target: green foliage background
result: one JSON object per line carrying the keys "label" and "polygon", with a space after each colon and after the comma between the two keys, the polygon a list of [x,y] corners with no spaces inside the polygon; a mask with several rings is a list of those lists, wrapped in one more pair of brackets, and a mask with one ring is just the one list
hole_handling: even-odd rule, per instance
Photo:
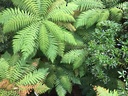
{"label": "green foliage background", "polygon": [[2,0],[0,3],[0,24],[1,22],[0,29],[0,96],[24,96],[30,93],[29,91],[32,89],[38,94],[49,92],[53,89],[55,89],[58,96],[66,96],[67,93],[72,94],[74,85],[78,86],[82,93],[78,96],[107,96],[128,96],[128,38],[128,2],[124,0],[10,0]]}

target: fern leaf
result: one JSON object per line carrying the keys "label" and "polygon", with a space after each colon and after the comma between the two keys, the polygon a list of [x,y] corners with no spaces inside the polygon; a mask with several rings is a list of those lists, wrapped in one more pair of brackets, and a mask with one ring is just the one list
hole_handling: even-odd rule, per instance
{"label": "fern leaf", "polygon": [[60,84],[56,86],[56,91],[58,95],[59,96],[65,96],[66,95],[66,91]]}
{"label": "fern leaf", "polygon": [[99,17],[98,21],[96,22],[99,22],[107,20],[109,18],[109,14],[110,15],[108,10],[103,10]]}
{"label": "fern leaf", "polygon": [[70,23],[58,22],[56,23],[60,26],[62,26],[69,30],[73,32],[76,31],[76,28]]}
{"label": "fern leaf", "polygon": [[[2,18],[2,19],[7,22],[4,23],[3,32],[5,33],[13,31],[16,31],[27,26],[28,24],[29,26],[32,22],[36,22],[37,20],[34,16],[34,15],[28,13],[23,11],[21,11],[18,9],[13,9],[15,10],[11,9],[10,11],[12,11],[12,12],[11,14],[9,11],[8,15],[9,16],[13,14],[14,14],[13,11],[14,13],[15,11],[15,15],[11,17],[8,21],[4,20],[6,17]],[[8,16],[6,15],[8,13],[6,13],[4,14],[2,15],[4,16]]]}
{"label": "fern leaf", "polygon": [[64,55],[65,45],[63,42],[59,42],[58,40],[58,55],[63,56]]}
{"label": "fern leaf", "polygon": [[89,10],[85,12],[84,12],[78,16],[77,23],[76,21],[76,26],[77,28],[81,26],[84,26],[85,24],[86,28],[88,28],[92,26],[92,25],[96,23],[99,18],[99,14],[101,13],[101,10],[98,10],[94,9],[96,10],[92,9],[94,10]]}
{"label": "fern leaf", "polygon": [[53,11],[57,10],[55,11],[59,10],[58,11],[60,10],[66,14],[74,15],[72,14],[74,14],[74,10],[77,10],[77,6],[78,7],[74,2],[68,3],[68,6],[66,6],[66,4],[65,0],[56,0],[52,5],[50,8],[50,12]]}
{"label": "fern leaf", "polygon": [[123,11],[121,9],[114,7],[116,8],[111,8],[110,11],[111,17],[110,15],[111,20],[118,22],[120,21],[123,15]]}
{"label": "fern leaf", "polygon": [[32,73],[27,74],[27,75],[16,84],[21,85],[26,85],[24,86],[29,85],[33,85],[43,80],[44,78],[45,80],[45,78],[48,73],[48,71],[47,73],[48,69],[39,69],[37,70],[36,70]]}
{"label": "fern leaf", "polygon": [[63,33],[65,37],[65,41],[70,44],[74,45],[78,45],[77,44],[73,35],[74,34],[72,34],[69,32],[65,30],[64,29]]}
{"label": "fern leaf", "polygon": [[104,5],[103,5],[101,0],[75,0],[74,3],[78,5],[78,9],[81,11],[88,10],[89,9],[100,8],[104,8]]}
{"label": "fern leaf", "polygon": [[59,40],[64,41],[64,36],[61,28],[54,23],[50,21],[46,21],[43,23],[45,23],[47,30],[51,33]]}
{"label": "fern leaf", "polygon": [[84,61],[85,59],[85,54],[84,53],[80,55],[79,58],[76,59],[73,64],[73,69],[76,69],[80,67]]}
{"label": "fern leaf", "polygon": [[72,50],[70,51],[64,55],[61,62],[64,63],[69,63],[69,64],[74,62],[80,55],[84,53],[84,50]]}
{"label": "fern leaf", "polygon": [[71,14],[66,14],[63,12],[59,10],[54,10],[49,13],[47,18],[52,21],[56,22],[60,22],[58,21],[63,22],[75,22],[75,18],[74,20],[73,16],[69,15]]}
{"label": "fern leaf", "polygon": [[39,94],[45,93],[45,92],[49,90],[49,89],[44,83],[42,86],[42,83],[37,83],[34,89],[35,92]]}
{"label": "fern leaf", "polygon": [[23,55],[24,59],[28,58],[35,50],[37,47],[37,43],[36,45],[37,41],[36,43],[37,39],[37,35],[39,30],[38,26],[39,28],[39,24],[38,23],[34,23],[36,24],[33,24],[30,26],[26,28],[25,29],[18,32],[17,35],[14,36],[13,43],[13,48],[14,54],[18,52],[19,51],[21,51]]}
{"label": "fern leaf", "polygon": [[49,39],[50,43],[49,41],[49,47],[47,51],[48,52],[45,52],[48,58],[49,58],[53,63],[57,55],[58,51],[58,44],[56,39],[51,35],[50,34]]}
{"label": "fern leaf", "polygon": [[45,53],[47,50],[49,46],[49,42],[47,29],[46,28],[44,24],[42,24],[40,29],[39,36],[39,45],[42,52]]}
{"label": "fern leaf", "polygon": [[8,9],[4,10],[0,19],[0,22],[4,24],[3,31],[5,33],[13,31],[16,31],[25,27],[29,25],[33,22],[36,22],[37,21],[36,16],[33,15],[25,11],[21,10],[20,10],[17,8],[13,9]]}
{"label": "fern leaf", "polygon": [[53,88],[56,80],[57,78],[55,74],[56,73],[49,72],[51,73],[47,76],[46,81],[45,83],[48,87]]}
{"label": "fern leaf", "polygon": [[34,15],[39,15],[40,11],[39,6],[36,0],[12,0],[13,4],[17,6],[21,9],[26,10],[29,12],[36,14]]}
{"label": "fern leaf", "polygon": [[48,12],[49,7],[50,7],[53,2],[53,0],[41,0],[41,9],[40,9],[43,16],[45,17]]}
{"label": "fern leaf", "polygon": [[59,9],[62,5],[66,5],[66,4],[65,0],[56,0],[56,1],[52,3],[49,9],[50,13],[52,10]]}
{"label": "fern leaf", "polygon": [[70,94],[72,90],[72,84],[68,77],[69,76],[64,75],[66,76],[61,76],[60,78],[60,82],[64,89],[68,91]]}
{"label": "fern leaf", "polygon": [[10,63],[8,64],[12,66],[15,65],[17,63],[20,57],[18,54],[16,54],[12,55],[12,56],[8,62]]}
{"label": "fern leaf", "polygon": [[0,61],[0,79],[5,79],[6,77],[7,71],[9,67],[9,65],[7,61],[3,58],[1,58]]}

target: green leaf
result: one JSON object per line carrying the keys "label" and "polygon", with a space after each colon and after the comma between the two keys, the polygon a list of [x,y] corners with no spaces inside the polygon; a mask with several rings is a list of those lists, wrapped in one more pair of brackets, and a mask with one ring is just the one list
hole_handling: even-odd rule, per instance
{"label": "green leaf", "polygon": [[9,66],[8,62],[3,58],[1,58],[0,61],[0,79],[5,79],[6,77]]}
{"label": "green leaf", "polygon": [[109,15],[109,10],[103,10],[100,15],[98,21],[99,22],[104,21],[108,19],[110,14]]}
{"label": "green leaf", "polygon": [[20,29],[25,28],[25,27],[30,25],[32,23],[37,21],[37,20],[36,16],[25,11],[21,10],[17,8],[13,9],[8,9],[4,10],[2,15],[0,19],[1,21],[0,22],[2,22],[4,24],[3,29],[4,34],[5,33],[19,30]]}
{"label": "green leaf", "polygon": [[66,90],[60,85],[59,84],[56,88],[56,93],[57,91],[58,96],[65,96],[66,94]]}
{"label": "green leaf", "polygon": [[78,45],[77,44],[73,35],[74,34],[72,34],[69,32],[65,30],[62,32],[64,33],[65,41],[70,44],[74,45]]}
{"label": "green leaf", "polygon": [[47,50],[49,46],[49,42],[48,33],[46,28],[44,24],[42,24],[40,28],[39,37],[39,45],[42,52],[45,53]]}
{"label": "green leaf", "polygon": [[18,32],[17,35],[14,36],[13,43],[13,48],[14,54],[20,51],[21,51],[24,59],[28,58],[29,56],[33,54],[38,47],[37,38],[39,30],[39,23],[35,23],[30,26],[26,28],[25,29]]}
{"label": "green leaf", "polygon": [[90,9],[103,8],[104,8],[104,5],[103,5],[101,0],[74,0],[74,3],[78,5],[78,9],[81,11],[87,10]]}
{"label": "green leaf", "polygon": [[50,35],[49,38],[49,42],[50,40],[48,50],[45,52],[47,57],[48,57],[53,63],[58,53],[58,45],[57,40],[53,37],[55,36]]}
{"label": "green leaf", "polygon": [[84,53],[80,55],[79,58],[76,59],[73,64],[73,69],[76,69],[80,67],[85,60],[85,54]]}
{"label": "green leaf", "polygon": [[54,23],[50,21],[46,21],[44,22],[45,24],[48,31],[49,29],[49,32],[53,34],[55,38],[57,38],[59,40],[64,41],[64,36],[62,30],[59,26]]}
{"label": "green leaf", "polygon": [[47,73],[48,69],[40,69],[36,70],[32,73],[27,74],[27,75],[16,84],[21,85],[26,85],[24,86],[29,85],[33,85],[40,82],[40,81],[44,80],[48,73],[48,71]]}
{"label": "green leaf", "polygon": [[39,6],[37,2],[39,0],[12,0],[13,4],[19,7],[20,9],[25,10],[29,12],[36,14],[34,15],[39,15],[40,11],[40,10]]}
{"label": "green leaf", "polygon": [[60,77],[60,82],[64,89],[66,89],[70,94],[72,90],[72,84],[68,77],[68,76],[65,75]]}
{"label": "green leaf", "polygon": [[84,50],[80,49],[81,50],[77,49],[79,50],[72,50],[66,53],[63,57],[61,61],[61,63],[70,63],[68,64],[72,63],[77,59],[78,59],[79,56],[84,53]]}
{"label": "green leaf", "polygon": [[49,13],[47,18],[52,21],[57,22],[75,22],[75,20],[72,15],[68,14],[65,13],[60,10],[54,10]]}
{"label": "green leaf", "polygon": [[83,12],[79,15],[77,20],[76,25],[77,28],[82,26],[86,26],[86,28],[88,28],[95,24],[97,21],[99,17],[99,13],[100,14],[102,10],[97,9],[94,9],[90,10]]}

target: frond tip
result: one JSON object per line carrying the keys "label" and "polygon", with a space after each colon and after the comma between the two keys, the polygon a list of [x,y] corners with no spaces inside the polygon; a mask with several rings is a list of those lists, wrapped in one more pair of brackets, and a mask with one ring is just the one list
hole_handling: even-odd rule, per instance
{"label": "frond tip", "polygon": [[48,74],[47,70],[48,72],[48,69],[38,69],[40,70],[36,70],[32,73],[27,74],[25,77],[18,82],[18,85],[26,85],[24,86],[29,85],[33,85],[39,82],[40,82],[45,79],[45,78]]}

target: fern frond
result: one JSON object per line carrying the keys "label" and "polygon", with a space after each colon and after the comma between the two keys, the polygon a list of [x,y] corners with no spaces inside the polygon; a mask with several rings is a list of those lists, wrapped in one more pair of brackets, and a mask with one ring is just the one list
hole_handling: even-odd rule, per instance
{"label": "fern frond", "polygon": [[30,85],[24,86],[20,85],[18,86],[19,88],[19,95],[22,96],[26,96],[26,94],[30,94],[30,90],[34,90],[34,92],[36,92],[38,94],[44,93],[50,89],[46,86],[46,85],[41,83],[40,81],[39,83],[38,83],[34,85]]}
{"label": "fern frond", "polygon": [[[16,82],[24,77],[24,76],[25,75],[33,71],[36,69],[35,67],[30,65],[24,64],[25,65],[21,64],[24,62],[20,61],[18,62],[13,66],[10,66],[10,67],[7,73],[6,77],[9,81],[10,80],[11,83]],[[23,74],[24,74],[24,75],[23,75]]]}
{"label": "fern frond", "polygon": [[45,53],[47,50],[49,46],[49,42],[48,33],[46,28],[44,24],[42,24],[40,28],[39,37],[39,46],[42,52]]}
{"label": "fern frond", "polygon": [[58,22],[56,23],[60,26],[62,26],[69,30],[73,32],[76,31],[76,28],[70,23]]}
{"label": "fern frond", "polygon": [[97,9],[98,10],[94,9],[92,10],[90,10],[86,11],[79,15],[77,20],[76,25],[77,28],[81,26],[86,26],[86,28],[88,28],[94,24],[96,23],[99,18],[99,14],[101,13],[101,10]]}
{"label": "fern frond", "polygon": [[39,83],[38,82],[35,86],[34,91],[39,94],[40,94],[44,93],[50,89],[51,88],[48,88],[45,84]]}
{"label": "fern frond", "polygon": [[76,11],[78,6],[72,2],[67,4],[69,5],[67,7],[66,4],[65,0],[56,0],[52,5],[49,10],[50,10],[50,12],[57,10],[55,11],[59,10],[58,11],[60,10],[66,14],[74,15],[73,14],[75,9]]}
{"label": "fern frond", "polygon": [[72,45],[77,45],[77,44],[73,35],[73,34],[68,31],[64,30],[63,31],[63,32],[65,39],[66,42]]}
{"label": "fern frond", "polygon": [[50,12],[55,9],[57,9],[64,5],[66,5],[66,4],[65,0],[56,0],[56,1],[52,3],[49,9],[49,13]]}
{"label": "fern frond", "polygon": [[65,45],[63,42],[59,42],[58,40],[58,54],[59,56],[63,56],[64,55]]}
{"label": "fern frond", "polygon": [[46,21],[44,22],[48,31],[54,35],[52,36],[54,36],[59,40],[64,41],[64,36],[61,28],[54,23],[50,21]]}
{"label": "fern frond", "polygon": [[[12,9],[15,13],[16,10],[17,14],[10,18],[8,21],[4,23],[3,32],[5,33],[9,32],[16,31],[25,27],[31,24],[32,23],[37,21],[37,20],[34,15],[28,13],[23,11],[21,11],[18,9],[13,10],[14,9]],[[4,17],[6,14],[3,14]],[[3,19],[6,18],[5,16]],[[11,15],[10,13],[9,15]]]}
{"label": "fern frond", "polygon": [[119,22],[123,16],[123,11],[120,9],[115,7],[110,9],[110,15],[111,13],[110,19],[114,21]]}
{"label": "fern frond", "polygon": [[59,10],[54,10],[49,13],[47,18],[52,21],[55,22],[75,22],[75,19],[73,18],[74,17],[69,14],[66,14],[63,12]]}
{"label": "fern frond", "polygon": [[56,83],[56,91],[58,95],[59,96],[65,96],[66,94],[66,90],[61,86],[63,85],[61,85],[59,80],[57,80]]}
{"label": "fern frond", "polygon": [[60,82],[64,89],[68,91],[70,94],[72,90],[72,85],[71,81],[70,81],[68,76],[65,75],[60,77]]}
{"label": "fern frond", "polygon": [[16,54],[12,55],[8,62],[10,66],[14,66],[18,61],[20,58],[19,54]]}
{"label": "fern frond", "polygon": [[47,77],[48,71],[47,73],[48,69],[39,69],[37,70],[36,70],[32,73],[27,74],[27,75],[16,84],[21,85],[26,85],[24,86],[29,85],[33,85],[37,83],[38,83],[44,79],[45,79],[46,75]]}
{"label": "fern frond", "polygon": [[99,22],[104,21],[108,19],[110,14],[109,15],[109,10],[105,9],[107,10],[103,10],[101,13],[97,22]]}
{"label": "fern frond", "polygon": [[63,57],[61,62],[64,63],[70,63],[68,64],[72,63],[77,59],[78,59],[79,56],[84,53],[84,50],[80,50],[82,49],[78,50],[72,50],[65,54]]}
{"label": "fern frond", "polygon": [[12,8],[4,10],[0,19],[0,22],[4,24],[3,31],[5,33],[13,31],[16,31],[25,27],[31,24],[32,23],[37,21],[36,15],[35,17],[34,15],[27,12],[19,9],[17,8],[13,9]]}
{"label": "fern frond", "polygon": [[53,0],[41,0],[41,14],[45,17],[48,12],[49,7],[50,7],[53,2]]}
{"label": "fern frond", "polygon": [[90,9],[100,8],[104,8],[104,5],[103,5],[101,0],[74,0],[74,3],[78,5],[78,9],[81,11],[87,10]]}
{"label": "fern frond", "polygon": [[49,88],[53,88],[56,80],[57,78],[56,74],[54,72],[50,72],[50,75],[49,73],[46,79],[45,83]]}
{"label": "fern frond", "polygon": [[57,41],[54,36],[50,35],[49,34],[49,39],[50,43],[49,41],[49,46],[47,50],[47,52],[45,52],[47,57],[48,57],[53,63],[57,55],[58,51],[58,45]]}
{"label": "fern frond", "polygon": [[9,66],[8,62],[3,58],[1,58],[0,61],[0,79],[5,79],[6,77],[6,76]]}
{"label": "fern frond", "polygon": [[17,6],[21,9],[26,10],[29,12],[36,14],[34,15],[39,15],[40,11],[39,6],[37,0],[12,0],[13,4]]}
{"label": "fern frond", "polygon": [[38,29],[39,25],[39,23],[35,23],[31,25],[23,30],[22,30],[17,33],[18,34],[14,36],[13,43],[13,48],[14,54],[18,52],[19,51],[21,51],[24,58],[25,59],[29,57],[35,50],[38,46],[37,46],[36,42],[37,44],[36,40],[37,42],[37,35],[39,31],[39,27]]}
{"label": "fern frond", "polygon": [[80,67],[84,61],[85,59],[85,54],[84,53],[82,54],[74,61],[73,65],[73,69],[76,69]]}

